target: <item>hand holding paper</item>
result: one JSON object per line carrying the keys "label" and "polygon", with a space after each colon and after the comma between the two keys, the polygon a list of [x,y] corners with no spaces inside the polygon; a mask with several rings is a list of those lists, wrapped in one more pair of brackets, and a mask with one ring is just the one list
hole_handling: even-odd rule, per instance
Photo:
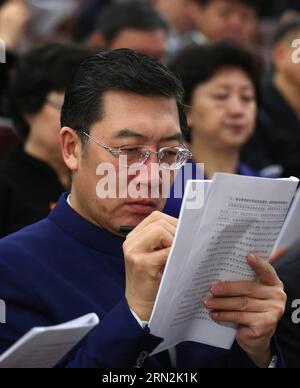
{"label": "hand holding paper", "polygon": [[[282,286],[277,277],[273,279],[274,270],[268,263],[276,241],[284,223],[289,208],[299,182],[297,179],[277,180],[247,177],[224,174],[216,174],[212,182],[190,181],[187,186],[176,235],[161,283],[153,312],[149,324],[152,334],[165,339],[154,351],[153,355],[183,342],[193,341],[230,350],[236,337],[242,347],[257,364],[265,366],[270,355],[270,341],[277,323],[284,307],[285,296],[282,290]],[[228,282],[218,296],[224,298],[225,305],[211,307],[223,314],[212,318],[201,302],[209,296],[212,284]],[[203,208],[190,208],[189,203],[194,191],[194,185],[205,185],[205,203]],[[247,255],[254,253],[262,258],[255,264],[247,261]],[[239,298],[240,306],[230,305],[234,301],[227,298]],[[233,295],[225,288],[231,286],[233,282],[237,282],[233,288]],[[215,285],[212,292],[218,292]],[[256,357],[260,351],[263,357]],[[259,340],[257,333],[263,336]]]}
{"label": "hand holding paper", "polygon": [[204,300],[204,305],[210,312],[210,316],[214,321],[232,323],[238,325],[238,327],[236,339],[240,346],[252,359],[259,367],[267,367],[270,363],[272,356],[270,352],[270,343],[276,329],[277,324],[283,315],[287,298],[284,292],[283,285],[272,266],[254,255],[248,256],[248,262],[251,267],[258,276],[258,281],[249,281],[218,283],[212,286],[211,291],[213,297]]}

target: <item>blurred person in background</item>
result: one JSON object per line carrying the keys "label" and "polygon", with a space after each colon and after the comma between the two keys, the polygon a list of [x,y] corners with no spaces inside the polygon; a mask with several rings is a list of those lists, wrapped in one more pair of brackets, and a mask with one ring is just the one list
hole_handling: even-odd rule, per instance
{"label": "blurred person in background", "polygon": [[178,34],[183,35],[188,32],[192,30],[194,26],[193,21],[189,12],[188,13],[190,0],[149,0],[154,7],[169,23],[176,31]]}
{"label": "blurred person in background", "polygon": [[93,48],[104,48],[110,50],[121,48],[126,48],[133,49],[139,52],[144,53],[161,62],[164,60],[167,50],[168,28],[168,24],[159,13],[154,10],[150,5],[143,1],[133,0],[135,1],[126,1],[123,3],[116,3],[106,8],[101,14],[96,27],[90,38],[90,43]]}
{"label": "blurred person in background", "polygon": [[60,114],[66,88],[73,78],[74,74],[82,61],[91,54],[88,49],[58,44],[50,44],[40,48],[35,49],[21,57],[17,64],[11,85],[11,110],[15,126],[23,140],[22,144],[16,147],[5,160],[0,163],[0,236],[5,236],[41,219],[47,215],[63,191],[69,188],[70,182],[70,176],[62,158],[59,141],[60,119]]}
{"label": "blurred person in background", "polygon": [[[255,128],[259,91],[259,84],[260,74],[258,62],[248,51],[228,43],[218,43],[210,46],[197,46],[186,49],[177,57],[170,67],[177,76],[182,80],[185,91],[185,102],[187,106],[187,113],[189,129],[188,139],[190,143],[193,156],[193,175],[196,171],[196,163],[204,163],[204,173],[206,179],[211,179],[215,173],[220,172],[250,176],[259,175],[248,166],[240,162],[240,153],[242,147],[253,133]],[[175,217],[179,216],[182,199],[176,199],[172,190],[171,196],[166,205],[165,212]]]}
{"label": "blurred person in background", "polygon": [[26,0],[0,0],[0,39],[4,41],[6,45],[7,50],[14,51],[18,46],[22,38],[28,21],[30,17],[29,9]]}
{"label": "blurred person in background", "polygon": [[90,35],[94,30],[96,28],[97,20],[103,9],[112,3],[113,0],[89,0],[81,2],[76,19],[75,18],[73,35],[76,42],[84,42]]}
{"label": "blurred person in background", "polygon": [[193,1],[194,0],[148,0],[160,14],[167,20],[170,25],[170,31],[168,41],[168,55],[167,60],[170,61],[172,60],[178,51],[192,44],[194,37],[197,39],[199,35],[194,33],[195,28],[194,21],[191,14],[190,7]]}
{"label": "blurred person in background", "polygon": [[195,24],[199,34],[199,42],[201,39],[211,42],[215,42],[223,40],[231,40],[242,45],[253,45],[256,41],[256,34],[258,23],[258,5],[259,1],[251,0],[193,0],[193,6],[190,6],[191,14],[194,19]]}
{"label": "blurred person in background", "polygon": [[268,164],[278,165],[281,171],[281,175],[285,177],[294,176],[300,176],[300,156],[299,152],[300,144],[300,55],[299,45],[296,40],[300,38],[300,19],[296,19],[282,25],[275,36],[273,47],[273,69],[271,75],[267,77],[263,92],[262,104],[259,115],[259,119],[257,131],[254,137],[246,148],[243,157],[244,160],[255,168],[264,168]]}
{"label": "blurred person in background", "polygon": [[0,0],[0,38],[1,48],[0,62],[2,62],[0,68],[0,117],[6,116],[6,112],[4,112],[4,99],[6,96],[9,78],[16,58],[15,52],[20,42],[25,30],[29,17],[29,12],[25,0]]}
{"label": "blurred person in background", "polygon": [[29,11],[26,2],[23,0],[0,0],[0,68],[0,160],[7,155],[9,148],[18,141],[18,137],[16,133],[13,129],[13,125],[7,108],[8,90],[9,80],[14,68],[17,56],[16,52],[19,47],[22,38],[29,18]]}

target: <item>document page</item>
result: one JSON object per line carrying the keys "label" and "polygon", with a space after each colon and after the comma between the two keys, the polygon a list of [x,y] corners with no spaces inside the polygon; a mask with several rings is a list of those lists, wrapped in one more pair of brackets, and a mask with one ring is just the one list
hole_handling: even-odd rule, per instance
{"label": "document page", "polygon": [[7,368],[52,368],[78,343],[96,326],[100,323],[96,314],[88,314],[88,315],[61,325],[42,328],[34,328],[31,330],[14,345],[0,357],[0,369]]}
{"label": "document page", "polygon": [[292,248],[300,239],[300,190],[298,190],[287,217],[279,237],[276,243],[275,249],[279,247]]}
{"label": "document page", "polygon": [[155,354],[175,346],[181,342],[193,341],[230,350],[236,335],[236,328],[228,325],[220,325],[212,321],[202,304],[202,300],[209,295],[209,290],[212,284],[218,281],[234,281],[255,279],[255,275],[247,262],[247,255],[252,252],[259,254],[263,259],[268,260],[271,254],[282,227],[299,182],[297,179],[281,180],[248,177],[226,174],[216,174],[212,182],[207,184],[204,205],[201,209],[195,210],[186,209],[193,195],[193,184],[189,182],[185,194],[177,232],[164,274],[149,325],[152,334],[165,339],[151,354]]}

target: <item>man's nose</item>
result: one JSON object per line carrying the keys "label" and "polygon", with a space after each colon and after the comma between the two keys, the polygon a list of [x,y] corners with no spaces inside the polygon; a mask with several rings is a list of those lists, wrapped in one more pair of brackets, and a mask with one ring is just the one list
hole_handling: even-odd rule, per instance
{"label": "man's nose", "polygon": [[[228,24],[230,28],[234,29],[234,31],[238,32],[239,30],[243,28],[243,21],[241,16],[237,13],[233,13],[230,18]],[[237,37],[238,39],[238,36]]]}
{"label": "man's nose", "polygon": [[149,158],[146,163],[148,174],[148,184],[151,185],[156,184],[156,185],[161,183],[160,163],[160,161],[157,152],[153,151],[149,157]]}

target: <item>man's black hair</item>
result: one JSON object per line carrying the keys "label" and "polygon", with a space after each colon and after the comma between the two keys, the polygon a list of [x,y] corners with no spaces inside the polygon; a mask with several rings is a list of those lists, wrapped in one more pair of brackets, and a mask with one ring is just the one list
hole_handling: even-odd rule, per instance
{"label": "man's black hair", "polygon": [[135,1],[127,1],[123,3],[116,3],[109,6],[102,12],[98,21],[96,29],[101,32],[108,44],[123,30],[129,28],[140,30],[151,30],[162,29],[168,32],[168,24],[158,12],[149,4],[144,1],[133,0]]}
{"label": "man's black hair", "polygon": [[85,60],[80,67],[72,83],[66,90],[65,101],[62,111],[61,125],[70,127],[78,132],[84,142],[85,137],[82,136],[82,130],[89,132],[92,125],[103,118],[105,114],[104,109],[104,97],[106,92],[113,91],[122,91],[147,96],[172,98],[176,99],[178,108],[181,128],[184,134],[187,128],[185,109],[183,103],[183,96],[184,92],[180,82],[166,67],[155,60],[141,53],[128,49],[120,49],[111,51],[104,51]]}
{"label": "man's black hair", "polygon": [[241,69],[245,72],[253,83],[256,93],[258,99],[260,95],[260,87],[261,65],[259,61],[251,53],[244,49],[231,43],[221,42],[212,45],[194,46],[188,47],[179,54],[170,65],[170,69],[181,79],[185,90],[185,104],[190,105],[193,94],[197,86],[209,81],[219,70],[225,67],[233,67]]}
{"label": "man's black hair", "polygon": [[[277,31],[274,37],[273,41],[273,45],[275,45],[293,33],[299,32],[300,28],[300,17],[296,17],[296,18],[282,24]],[[296,38],[300,37],[300,36],[296,36],[295,38]]]}
{"label": "man's black hair", "polygon": [[12,78],[10,89],[10,111],[16,127],[23,139],[26,139],[30,130],[29,126],[25,118],[27,114],[32,114],[36,113],[42,108],[46,101],[48,94],[54,91],[63,93],[73,78],[81,62],[93,53],[90,50],[76,46],[70,45],[51,43],[35,49],[21,56],[17,63],[14,76]]}

